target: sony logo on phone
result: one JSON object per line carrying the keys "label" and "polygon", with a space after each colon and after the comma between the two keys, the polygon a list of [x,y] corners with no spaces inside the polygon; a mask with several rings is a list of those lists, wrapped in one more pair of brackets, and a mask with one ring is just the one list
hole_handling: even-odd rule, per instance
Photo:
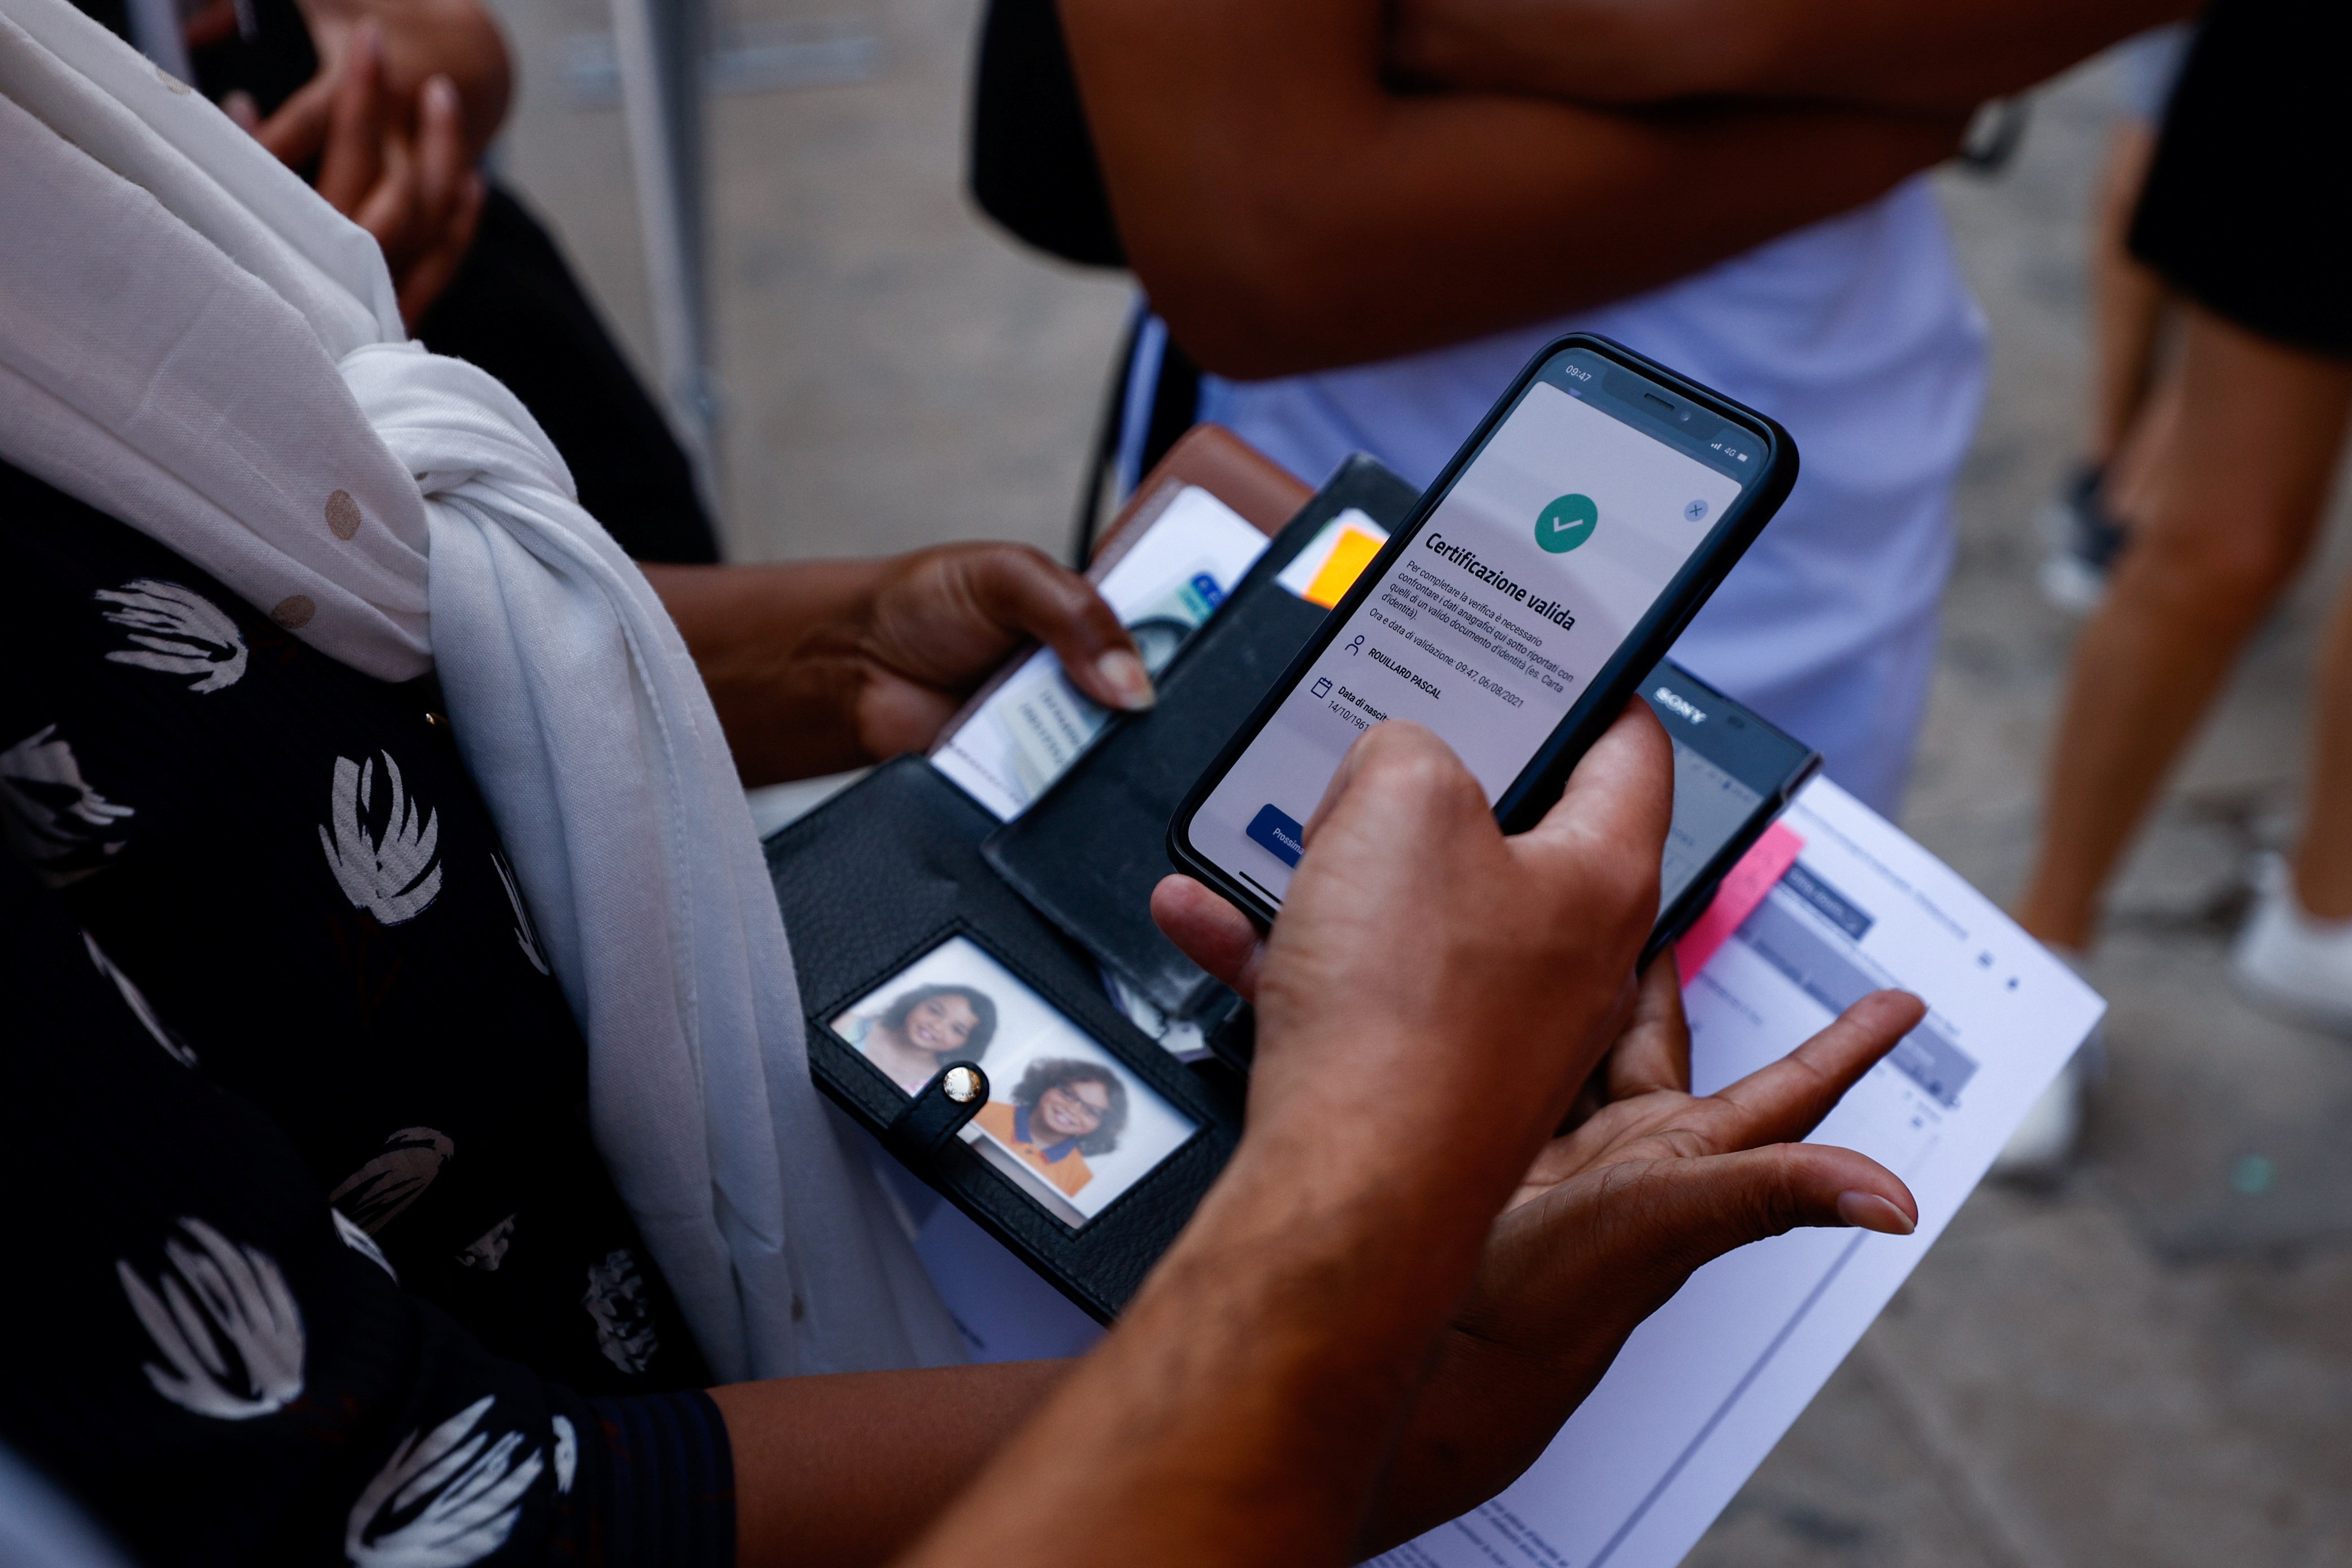
{"label": "sony logo on phone", "polygon": [[1653,695],[1657,703],[1686,718],[1695,725],[1705,723],[1707,716],[1701,710],[1666,686],[1661,685],[1654,689]]}

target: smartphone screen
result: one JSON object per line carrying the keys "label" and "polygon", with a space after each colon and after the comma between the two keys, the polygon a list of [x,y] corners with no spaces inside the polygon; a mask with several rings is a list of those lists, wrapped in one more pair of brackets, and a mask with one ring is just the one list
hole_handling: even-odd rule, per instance
{"label": "smartphone screen", "polygon": [[1394,717],[1420,722],[1449,743],[1494,802],[1510,787],[1767,467],[1766,440],[1682,392],[1593,350],[1570,347],[1545,360],[1377,570],[1380,578],[1334,612],[1345,621],[1192,814],[1184,833],[1192,852],[1278,905],[1302,851],[1303,828],[1348,747],[1371,725]]}

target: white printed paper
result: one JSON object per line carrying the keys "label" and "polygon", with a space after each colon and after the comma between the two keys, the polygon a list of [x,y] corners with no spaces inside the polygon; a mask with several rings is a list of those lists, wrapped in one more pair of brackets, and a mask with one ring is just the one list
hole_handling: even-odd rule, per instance
{"label": "white printed paper", "polygon": [[[1236,584],[1270,542],[1264,535],[1203,488],[1187,486],[1096,586],[1136,639],[1149,672],[1156,676],[1183,641]],[[931,759],[935,767],[1002,820],[1020,815],[1079,755],[1111,716],[1069,684],[1055,653],[1039,649],[983,704]]]}
{"label": "white printed paper", "polygon": [[1846,1095],[1811,1139],[1864,1151],[1903,1177],[1918,1201],[1921,1225],[1908,1239],[1843,1229],[1805,1229],[1750,1246],[1709,1264],[1635,1333],[1601,1383],[1528,1472],[1494,1501],[1376,1560],[1381,1568],[1672,1568],[1687,1553],[1867,1329],[1980,1179],[2008,1137],[2103,1013],[2105,1002],[1952,871],[1825,778],[1803,789],[1782,821],[1805,842],[1797,862],[1686,987],[1696,1092],[1708,1093],[1790,1051],[1864,992],[1887,985],[1912,990],[1929,1003],[1929,1018]]}

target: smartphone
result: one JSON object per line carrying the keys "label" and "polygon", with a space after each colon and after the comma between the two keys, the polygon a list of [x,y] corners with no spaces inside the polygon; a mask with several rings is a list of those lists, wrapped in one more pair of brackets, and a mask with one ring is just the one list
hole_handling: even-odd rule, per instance
{"label": "smartphone", "polygon": [[1786,497],[1798,470],[1794,441],[1772,421],[1601,337],[1576,333],[1550,343],[1529,362],[1181,803],[1168,830],[1174,863],[1270,924],[1302,852],[1303,828],[1349,747],[1371,725],[1395,716],[1424,724],[1450,744],[1483,787],[1506,832],[1528,827],[1556,800],[1573,765],[1610,723]]}
{"label": "smartphone", "polygon": [[1671,823],[1663,856],[1659,914],[1642,956],[1642,963],[1680,938],[1711,901],[1718,883],[1821,767],[1821,755],[1667,659],[1643,679],[1639,689],[1674,743],[1675,789]]}
{"label": "smartphone", "polygon": [[[1641,682],[1639,689],[1668,733],[1674,749],[1675,793],[1671,824],[1662,857],[1660,910],[1636,967],[1644,970],[1655,956],[1681,939],[1709,905],[1722,880],[1822,766],[1821,755],[1667,659]],[[1204,1015],[1205,1048],[1227,1069],[1245,1076],[1253,1067],[1255,1016],[1246,1005]]]}

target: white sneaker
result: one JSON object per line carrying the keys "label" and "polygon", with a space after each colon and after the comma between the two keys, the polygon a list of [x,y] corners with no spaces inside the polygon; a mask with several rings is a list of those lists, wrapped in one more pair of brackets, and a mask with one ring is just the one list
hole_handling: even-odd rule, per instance
{"label": "white sneaker", "polygon": [[2256,862],[2256,904],[2234,946],[2231,964],[2240,988],[2252,1000],[2302,1023],[2333,1032],[2352,1034],[2352,921],[2322,921],[2305,912],[2294,892],[2291,872],[2282,857],[2266,853]]}
{"label": "white sneaker", "polygon": [[2086,617],[2103,603],[2108,589],[2108,574],[2064,547],[2053,548],[2037,569],[2037,583],[2046,601],[2058,610],[2078,617]]}
{"label": "white sneaker", "polygon": [[1988,1174],[1996,1179],[2026,1185],[2048,1184],[2059,1178],[2071,1166],[2082,1131],[2085,1086],[2095,1055],[2092,1041],[2086,1041],[2061,1070],[2011,1135]]}

